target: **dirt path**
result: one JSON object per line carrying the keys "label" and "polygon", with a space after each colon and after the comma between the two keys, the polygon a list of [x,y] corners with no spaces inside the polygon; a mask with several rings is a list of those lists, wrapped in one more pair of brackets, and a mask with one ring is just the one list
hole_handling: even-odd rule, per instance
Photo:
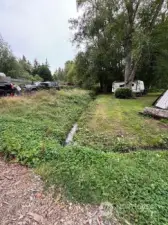
{"label": "dirt path", "polygon": [[39,177],[35,176],[31,170],[21,166],[17,164],[11,164],[5,163],[0,157],[0,225],[38,225],[36,224],[45,225],[106,225],[104,224],[113,225],[120,225],[115,218],[109,219],[113,222],[107,221],[103,221],[102,216],[102,208],[97,206],[97,207],[86,205],[76,205],[69,203],[62,203],[58,196],[55,200],[50,193],[46,195],[43,192],[43,184]]}

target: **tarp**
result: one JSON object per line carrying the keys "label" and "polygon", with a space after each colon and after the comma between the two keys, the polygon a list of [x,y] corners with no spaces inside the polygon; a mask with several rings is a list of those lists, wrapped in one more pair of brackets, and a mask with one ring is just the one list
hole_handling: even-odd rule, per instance
{"label": "tarp", "polygon": [[166,91],[154,102],[154,106],[161,109],[167,109],[168,111],[168,90]]}

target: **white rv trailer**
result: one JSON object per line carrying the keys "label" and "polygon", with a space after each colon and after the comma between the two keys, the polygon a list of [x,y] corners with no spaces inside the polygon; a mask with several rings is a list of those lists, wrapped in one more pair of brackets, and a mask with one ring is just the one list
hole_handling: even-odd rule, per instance
{"label": "white rv trailer", "polygon": [[[135,93],[139,94],[144,93],[145,89],[145,86],[143,81],[137,80],[138,81],[134,81],[132,84],[132,89],[133,93]],[[114,92],[119,88],[124,88],[125,84],[124,82],[113,82],[112,87],[112,93],[116,93]]]}

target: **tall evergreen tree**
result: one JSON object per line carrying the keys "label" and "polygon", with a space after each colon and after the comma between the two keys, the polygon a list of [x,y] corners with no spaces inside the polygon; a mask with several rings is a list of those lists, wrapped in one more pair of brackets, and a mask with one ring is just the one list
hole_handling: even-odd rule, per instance
{"label": "tall evergreen tree", "polygon": [[45,65],[41,65],[40,67],[39,65],[38,74],[44,81],[52,81],[53,79],[50,69]]}

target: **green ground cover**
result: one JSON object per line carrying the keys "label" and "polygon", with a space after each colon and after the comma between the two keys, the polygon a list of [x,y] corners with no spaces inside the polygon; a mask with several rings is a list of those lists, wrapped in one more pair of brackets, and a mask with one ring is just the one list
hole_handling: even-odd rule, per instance
{"label": "green ground cover", "polygon": [[110,202],[114,207],[116,215],[121,219],[121,224],[125,224],[124,220],[126,219],[130,224],[145,225],[168,225],[168,219],[168,152],[164,152],[140,151],[132,153],[123,154],[115,153],[106,153],[84,147],[69,147],[61,150],[56,159],[38,168],[38,172],[49,186],[61,187],[64,194],[67,198],[73,201],[83,203],[100,204],[103,202]]}
{"label": "green ground cover", "polygon": [[[168,128],[168,124],[167,120],[158,121],[138,114],[145,106],[150,106],[157,96],[154,94],[141,98],[129,100],[119,100],[114,98],[110,95],[100,95],[93,102],[89,92],[80,90],[67,90],[69,91],[52,92],[40,92],[35,95],[23,97],[0,99],[0,152],[6,157],[30,166],[36,166],[36,171],[43,179],[46,183],[47,187],[54,186],[57,194],[60,190],[64,197],[74,202],[82,203],[99,204],[103,202],[109,202],[114,208],[114,212],[121,222],[121,224],[126,224],[125,221],[131,224],[144,225],[168,225],[168,152],[159,150],[151,151],[142,149],[146,147],[157,148],[167,148]],[[79,120],[79,130],[75,138],[75,144],[68,147],[62,147],[67,135],[73,124]],[[137,148],[135,152],[128,152]]]}
{"label": "green ground cover", "polygon": [[88,104],[91,99],[89,92],[75,89],[70,91],[62,91],[58,92],[54,91],[49,91],[39,92],[35,95],[22,97],[10,98],[0,98],[0,152],[5,153],[6,157],[10,156],[19,160],[22,164],[35,165],[44,160],[52,158],[54,153],[64,142],[69,131]]}
{"label": "green ground cover", "polygon": [[95,101],[91,102],[89,107],[87,111],[83,114],[79,121],[79,131],[76,136],[75,139],[77,143],[83,146],[89,146],[95,149],[106,151],[128,151],[141,148],[168,148],[168,125],[167,121],[157,120],[152,119],[154,118],[144,117],[138,113],[143,111],[144,107],[151,106],[154,101],[158,96],[154,94],[150,94],[147,96],[135,99],[125,100],[116,99],[110,95],[100,95]]}

